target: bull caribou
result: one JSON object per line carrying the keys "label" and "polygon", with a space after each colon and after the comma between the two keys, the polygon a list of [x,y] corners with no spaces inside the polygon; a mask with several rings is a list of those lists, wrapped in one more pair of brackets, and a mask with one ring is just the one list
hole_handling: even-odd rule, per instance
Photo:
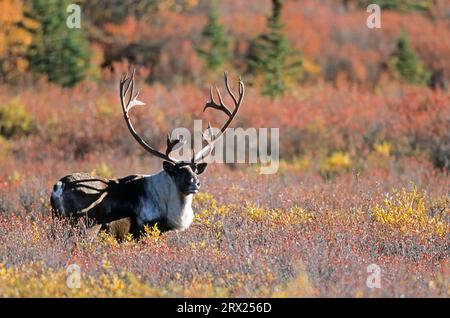
{"label": "bull caribou", "polygon": [[147,152],[156,157],[163,160],[162,171],[152,175],[132,175],[117,179],[106,179],[86,173],[76,173],[68,175],[62,178],[54,185],[50,200],[54,215],[76,221],[81,218],[86,218],[92,227],[101,228],[120,238],[129,232],[136,238],[141,235],[145,225],[152,226],[156,224],[162,232],[172,230],[185,230],[192,224],[194,216],[192,206],[193,195],[199,191],[200,184],[199,175],[203,173],[207,166],[205,159],[212,151],[216,142],[230,125],[236,116],[244,98],[244,84],[240,78],[238,84],[238,97],[233,93],[230,87],[227,72],[224,73],[225,87],[234,104],[234,109],[230,110],[223,101],[220,91],[216,86],[217,103],[210,87],[210,99],[204,107],[203,112],[210,108],[223,112],[228,117],[226,121],[217,133],[213,135],[210,124],[208,128],[210,133],[209,141],[203,134],[203,144],[207,143],[197,154],[192,149],[192,160],[182,161],[172,157],[171,153],[182,145],[183,141],[179,139],[172,139],[168,134],[166,152],[161,152],[155,149],[137,133],[130,119],[129,112],[134,106],[146,105],[138,99],[139,91],[135,92],[134,71],[130,76],[126,75],[121,78],[119,88],[121,105],[126,124],[132,136]]}

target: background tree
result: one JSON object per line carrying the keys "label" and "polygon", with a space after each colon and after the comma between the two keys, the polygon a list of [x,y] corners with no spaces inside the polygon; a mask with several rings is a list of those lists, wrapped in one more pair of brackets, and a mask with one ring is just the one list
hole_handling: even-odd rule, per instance
{"label": "background tree", "polygon": [[17,82],[21,76],[23,76],[28,66],[28,62],[26,58],[26,53],[28,48],[32,41],[32,35],[31,31],[38,26],[36,22],[24,16],[24,3],[20,0],[2,0],[0,3],[0,77],[3,82]]}
{"label": "background tree", "polygon": [[35,0],[30,2],[29,16],[39,22],[39,27],[35,32],[33,36],[33,41],[28,50],[28,58],[31,68],[37,73],[47,75],[49,81],[57,83],[63,86],[72,86],[83,78],[88,67],[88,44],[83,28],[77,29],[78,28],[69,29],[66,24],[68,13],[66,12],[68,1],[64,0],[60,1],[50,0]]}
{"label": "background tree", "polygon": [[250,46],[248,57],[249,72],[255,75],[262,74],[264,79],[263,88],[263,93],[273,97],[283,94],[290,86],[298,80],[301,74],[302,62],[299,52],[292,49],[287,38],[283,33],[283,24],[281,20],[282,4],[283,0],[272,0],[272,14],[268,19],[268,33],[260,35]]}
{"label": "background tree", "polygon": [[412,49],[409,44],[408,36],[406,32],[402,31],[400,36],[397,41],[396,48],[391,57],[390,62],[395,68],[399,75],[410,84],[426,84],[429,82],[430,74],[423,67],[421,62],[419,58]]}
{"label": "background tree", "polygon": [[208,22],[202,31],[202,35],[204,38],[206,43],[204,48],[198,48],[197,51],[199,55],[204,61],[207,67],[212,70],[219,70],[230,57],[230,39],[224,26],[219,23],[218,19],[219,17],[217,1],[212,1],[208,16]]}

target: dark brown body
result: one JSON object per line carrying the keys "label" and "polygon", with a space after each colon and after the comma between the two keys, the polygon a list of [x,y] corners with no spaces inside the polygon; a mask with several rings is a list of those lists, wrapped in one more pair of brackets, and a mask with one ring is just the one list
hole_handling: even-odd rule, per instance
{"label": "dark brown body", "polygon": [[[105,231],[122,241],[129,233],[135,238],[140,238],[141,231],[138,227],[134,215],[133,202],[137,202],[137,197],[133,199],[133,195],[130,194],[131,190],[141,186],[140,182],[141,176],[134,175],[119,179],[110,180],[85,173],[77,173],[66,176],[58,181],[64,184],[63,195],[63,201],[52,193],[51,202],[55,216],[62,216],[71,219],[73,224],[76,224],[80,218],[86,217],[94,223],[102,226],[94,227],[101,231]],[[123,197],[122,204],[118,204],[117,200],[110,200],[113,196],[115,199],[120,191]],[[54,192],[59,190],[55,186]]]}
{"label": "dark brown body", "polygon": [[101,232],[103,230],[107,233],[111,235],[120,241],[123,241],[130,233],[133,238],[139,238],[141,234],[135,223],[132,218],[128,217],[129,218],[125,218],[105,224],[100,228]]}
{"label": "dark brown body", "polygon": [[[99,225],[98,229],[104,230],[122,240],[127,234],[131,234],[135,238],[140,238],[145,226],[153,226],[157,224],[159,231],[164,232],[170,230],[184,230],[191,224],[193,216],[191,207],[192,193],[183,194],[179,191],[175,181],[167,172],[162,171],[154,175],[133,175],[118,179],[107,179],[93,176],[86,173],[75,173],[62,178],[55,184],[50,200],[55,215],[69,219],[76,224],[80,218],[86,218],[90,226],[95,227]],[[184,176],[183,180],[192,178],[193,174],[184,168],[185,174],[178,173],[177,176]],[[198,180],[194,177],[194,184],[187,183],[187,189],[198,186]]]}

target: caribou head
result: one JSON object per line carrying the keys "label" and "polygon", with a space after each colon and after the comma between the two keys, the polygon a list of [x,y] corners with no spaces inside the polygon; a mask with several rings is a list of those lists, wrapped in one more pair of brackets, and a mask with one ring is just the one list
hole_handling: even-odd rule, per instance
{"label": "caribou head", "polygon": [[197,193],[199,189],[200,183],[197,177],[206,170],[207,163],[202,162],[211,152],[214,147],[214,143],[219,139],[229,126],[237,114],[242,103],[244,95],[244,84],[240,78],[239,83],[238,98],[231,90],[228,79],[228,73],[224,73],[225,86],[234,104],[234,108],[231,112],[228,107],[224,104],[220,91],[216,85],[216,91],[219,102],[216,102],[213,95],[213,87],[210,88],[210,99],[205,105],[203,111],[205,111],[209,108],[215,109],[225,113],[228,118],[217,134],[212,134],[211,125],[208,125],[208,137],[203,133],[203,138],[207,145],[200,150],[197,154],[192,150],[193,155],[191,161],[180,161],[172,157],[171,153],[182,145],[184,141],[180,139],[171,139],[170,134],[167,135],[167,147],[164,153],[155,149],[138,134],[131,123],[129,113],[134,106],[140,106],[145,105],[142,101],[138,100],[139,92],[134,93],[135,84],[134,79],[135,71],[130,76],[126,75],[120,80],[120,97],[124,118],[128,128],[131,134],[140,145],[150,154],[163,160],[163,169],[173,179],[177,186],[180,193],[186,194]]}

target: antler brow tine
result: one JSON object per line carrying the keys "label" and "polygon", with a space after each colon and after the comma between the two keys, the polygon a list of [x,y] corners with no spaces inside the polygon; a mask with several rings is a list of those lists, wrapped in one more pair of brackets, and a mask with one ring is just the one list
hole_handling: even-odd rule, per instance
{"label": "antler brow tine", "polygon": [[168,148],[165,154],[161,152],[156,150],[152,147],[137,133],[132,124],[129,116],[129,112],[134,106],[141,105],[145,104],[137,99],[139,95],[140,91],[139,89],[134,95],[135,82],[134,81],[135,70],[134,70],[128,78],[128,73],[122,77],[121,76],[119,89],[120,93],[120,99],[123,113],[125,121],[130,132],[137,142],[147,151],[151,154],[164,160],[171,161],[169,162],[177,163],[178,161],[169,155],[175,145],[179,143],[179,140],[178,140],[172,144],[172,142],[168,143]]}

